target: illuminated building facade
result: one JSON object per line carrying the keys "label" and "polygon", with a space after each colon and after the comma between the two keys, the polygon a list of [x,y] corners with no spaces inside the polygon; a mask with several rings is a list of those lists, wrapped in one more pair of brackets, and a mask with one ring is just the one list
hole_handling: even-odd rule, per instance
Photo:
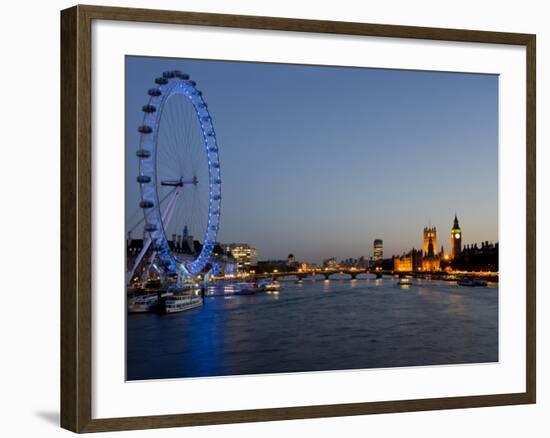
{"label": "illuminated building facade", "polygon": [[323,267],[326,268],[331,269],[335,269],[339,267],[339,266],[335,257],[333,257],[323,260]]}
{"label": "illuminated building facade", "polygon": [[429,249],[430,239],[433,246],[433,252],[435,255],[435,248],[437,248],[437,234],[436,227],[426,227],[424,228],[423,237],[423,246],[424,256],[428,255],[429,251]]}
{"label": "illuminated building facade", "polygon": [[256,249],[245,243],[234,243],[225,245],[225,252],[230,253],[237,263],[237,269],[240,271],[249,271],[252,266],[256,265],[256,260],[257,254]]}
{"label": "illuminated building facade", "polygon": [[286,264],[290,267],[295,267],[299,264],[298,263],[294,255],[292,253],[288,255]]}
{"label": "illuminated building facade", "polygon": [[432,256],[434,257],[427,256],[429,257],[424,257],[422,261],[422,270],[425,271],[432,272],[441,270],[440,269],[440,260],[439,256]]}
{"label": "illuminated building facade", "polygon": [[373,261],[379,261],[383,259],[383,241],[380,239],[375,239],[373,245]]}
{"label": "illuminated building facade", "polygon": [[393,270],[397,272],[407,272],[418,271],[422,266],[423,259],[421,250],[412,249],[411,251],[406,254],[399,256],[395,256],[393,259]]}
{"label": "illuminated building facade", "polygon": [[440,271],[440,259],[438,255],[436,255],[437,236],[436,227],[425,227],[423,235],[424,239],[424,256],[422,262],[422,271]]}
{"label": "illuminated building facade", "polygon": [[462,231],[455,213],[451,234],[451,253],[446,253],[443,245],[437,253],[437,231],[435,227],[425,227],[423,231],[423,251],[413,249],[409,252],[389,259],[392,263],[394,272],[408,272],[419,271],[428,272],[457,270],[466,271],[499,272],[499,244],[486,241],[481,243],[462,246]]}

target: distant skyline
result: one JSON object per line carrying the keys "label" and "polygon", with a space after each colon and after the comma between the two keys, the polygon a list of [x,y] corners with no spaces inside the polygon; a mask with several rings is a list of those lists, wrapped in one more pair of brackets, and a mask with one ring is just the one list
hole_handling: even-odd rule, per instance
{"label": "distant skyline", "polygon": [[372,256],[373,242],[377,237],[384,241],[384,257],[422,247],[422,232],[425,225],[437,226],[437,245],[450,251],[450,232],[456,211],[463,233],[463,244],[498,240],[498,75],[397,70],[137,57],[128,56],[126,60],[126,206],[128,218],[136,211],[139,198],[135,180],[137,165],[135,154],[139,141],[137,130],[142,118],[141,106],[147,102],[146,91],[163,71],[178,69],[190,74],[203,94],[213,119],[219,144],[223,195],[219,241],[223,243],[240,242],[249,243],[257,249],[259,260],[285,258],[291,252],[300,260],[318,263],[329,257],[340,259]]}

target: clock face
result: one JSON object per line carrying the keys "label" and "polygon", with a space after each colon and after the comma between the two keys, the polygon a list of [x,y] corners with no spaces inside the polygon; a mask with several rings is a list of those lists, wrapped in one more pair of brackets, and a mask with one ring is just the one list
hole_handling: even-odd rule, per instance
{"label": "clock face", "polygon": [[460,239],[460,233],[456,233],[458,234],[455,234],[455,239]]}

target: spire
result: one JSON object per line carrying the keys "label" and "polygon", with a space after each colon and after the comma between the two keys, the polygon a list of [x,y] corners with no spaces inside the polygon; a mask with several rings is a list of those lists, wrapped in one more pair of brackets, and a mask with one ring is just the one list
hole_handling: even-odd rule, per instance
{"label": "spire", "polygon": [[460,228],[458,220],[456,213],[455,211],[454,223],[453,224],[453,229],[458,229]]}
{"label": "spire", "polygon": [[427,256],[429,257],[433,257],[435,254],[433,243],[433,241],[431,235],[430,235],[429,239],[428,248],[428,252]]}

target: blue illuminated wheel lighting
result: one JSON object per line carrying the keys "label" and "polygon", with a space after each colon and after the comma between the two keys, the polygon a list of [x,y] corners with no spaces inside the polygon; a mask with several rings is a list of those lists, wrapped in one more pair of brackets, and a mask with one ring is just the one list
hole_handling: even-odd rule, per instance
{"label": "blue illuminated wheel lighting", "polygon": [[[154,80],[155,86],[147,90],[148,102],[142,107],[143,121],[137,129],[140,135],[139,146],[136,153],[139,164],[139,173],[136,180],[140,188],[140,207],[143,211],[145,222],[144,229],[151,239],[156,254],[158,265],[171,274],[178,272],[189,275],[195,275],[202,272],[211,261],[212,252],[217,240],[220,222],[221,200],[221,180],[219,150],[212,120],[202,92],[197,90],[195,82],[190,80],[187,74],[176,70],[165,72]],[[167,126],[179,131],[183,137],[194,129],[202,134],[198,140],[207,173],[208,187],[204,191],[207,204],[207,214],[200,211],[188,211],[189,216],[201,214],[206,215],[201,251],[191,258],[184,259],[174,251],[174,241],[171,246],[167,233],[168,225],[163,219],[167,212],[160,206],[167,197],[160,191],[168,189],[181,191],[180,199],[185,199],[187,187],[207,182],[198,180],[195,175],[180,175],[176,178],[166,179],[162,176],[163,169],[159,169],[159,158],[163,152],[159,139],[160,133],[166,135]],[[194,115],[191,119],[177,120],[177,113],[166,110],[168,103],[176,97],[187,99]],[[171,149],[171,153],[176,153],[182,161],[191,161],[194,157],[186,157],[189,152],[185,145],[176,143]],[[189,126],[190,122],[197,125]]]}

